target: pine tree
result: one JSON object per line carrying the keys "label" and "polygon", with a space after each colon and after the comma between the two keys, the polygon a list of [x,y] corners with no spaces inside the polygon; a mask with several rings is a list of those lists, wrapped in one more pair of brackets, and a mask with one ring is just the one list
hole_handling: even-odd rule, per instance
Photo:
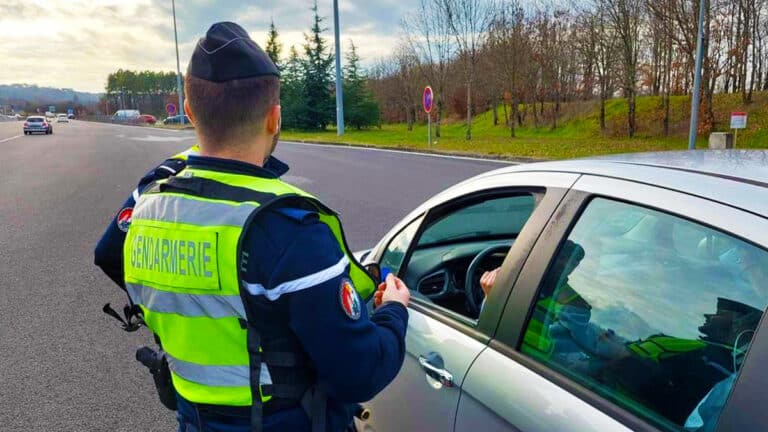
{"label": "pine tree", "polygon": [[282,69],[280,62],[280,57],[282,50],[282,44],[278,40],[279,34],[276,28],[273,20],[271,20],[270,27],[268,37],[265,48],[267,54],[273,62],[278,68],[278,69]]}
{"label": "pine tree", "polygon": [[343,95],[344,101],[344,119],[346,124],[359,130],[365,127],[379,124],[380,114],[380,109],[378,104],[375,100],[373,94],[367,87],[367,77],[360,67],[360,58],[357,53],[357,49],[353,42],[350,41],[350,49],[346,56],[346,65],[344,69]]}
{"label": "pine tree", "polygon": [[323,20],[318,13],[317,0],[312,9],[314,16],[314,22],[309,35],[305,34],[306,42],[304,46],[305,57],[303,61],[303,80],[304,98],[299,117],[299,127],[305,129],[324,130],[335,117],[334,103],[332,97],[332,89],[333,85],[332,76],[333,57],[329,54],[326,42],[322,35],[327,30],[321,26]]}
{"label": "pine tree", "polygon": [[304,94],[304,65],[295,48],[295,46],[291,46],[288,59],[281,73],[281,91],[282,125],[284,129],[294,129],[303,127],[299,119],[302,114],[302,110]]}

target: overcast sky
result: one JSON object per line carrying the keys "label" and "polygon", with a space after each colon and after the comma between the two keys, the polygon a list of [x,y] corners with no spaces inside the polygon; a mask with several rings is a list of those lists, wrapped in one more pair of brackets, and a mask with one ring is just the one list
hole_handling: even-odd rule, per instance
{"label": "overcast sky", "polygon": [[[95,92],[103,91],[107,75],[118,68],[140,70],[175,70],[175,60],[171,0],[0,0],[0,84],[25,83]],[[270,19],[274,19],[284,46],[284,56],[292,43],[299,47],[303,42],[302,33],[310,29],[312,0],[176,0],[181,68],[185,69],[195,44],[211,24],[218,21],[234,21],[246,28],[263,48]],[[346,51],[350,38],[357,45],[364,62],[389,54],[397,39],[400,18],[415,10],[416,0],[339,0],[342,35],[342,50]],[[319,5],[321,16],[326,16],[327,37],[333,42],[332,0],[322,0]]]}

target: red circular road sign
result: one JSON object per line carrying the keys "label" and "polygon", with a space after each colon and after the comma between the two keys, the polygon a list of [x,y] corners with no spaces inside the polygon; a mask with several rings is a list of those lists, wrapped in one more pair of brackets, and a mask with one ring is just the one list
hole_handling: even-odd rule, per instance
{"label": "red circular road sign", "polygon": [[169,115],[175,115],[177,111],[177,109],[176,105],[172,103],[168,103],[166,106],[166,110]]}
{"label": "red circular road sign", "polygon": [[424,88],[423,99],[423,108],[426,113],[430,113],[433,107],[434,103],[434,97],[432,87],[428,86]]}

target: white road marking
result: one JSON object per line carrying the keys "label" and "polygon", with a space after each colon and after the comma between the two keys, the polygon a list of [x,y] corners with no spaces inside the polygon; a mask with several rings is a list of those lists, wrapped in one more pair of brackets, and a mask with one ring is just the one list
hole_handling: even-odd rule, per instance
{"label": "white road marking", "polygon": [[17,135],[15,136],[0,140],[0,143],[2,143],[24,136],[22,135]]}
{"label": "white road marking", "polygon": [[308,185],[314,182],[310,179],[305,177],[299,176],[288,175],[284,175],[280,179],[290,184],[298,186],[303,185]]}
{"label": "white road marking", "polygon": [[332,148],[367,151],[374,151],[405,154],[429,157],[441,158],[459,160],[463,160],[485,162],[495,163],[509,165],[517,165],[521,163],[519,162],[495,159],[489,159],[466,156],[447,155],[434,153],[425,153],[417,151],[407,151],[391,149],[367,147],[342,144],[326,144],[306,143],[291,141],[284,141],[280,140],[281,144],[328,147]]}
{"label": "white road marking", "polygon": [[138,141],[155,142],[175,142],[195,139],[195,136],[178,137],[180,136],[160,136],[148,135],[144,137],[127,137],[127,139]]}

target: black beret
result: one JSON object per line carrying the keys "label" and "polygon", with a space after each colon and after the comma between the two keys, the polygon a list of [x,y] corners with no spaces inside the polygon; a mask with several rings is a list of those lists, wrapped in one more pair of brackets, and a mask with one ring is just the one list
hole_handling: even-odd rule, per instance
{"label": "black beret", "polygon": [[209,81],[219,82],[264,76],[280,76],[279,71],[270,58],[248,34],[241,26],[231,22],[220,22],[212,25],[204,37],[200,39],[193,53],[189,66],[189,72],[192,76]]}

